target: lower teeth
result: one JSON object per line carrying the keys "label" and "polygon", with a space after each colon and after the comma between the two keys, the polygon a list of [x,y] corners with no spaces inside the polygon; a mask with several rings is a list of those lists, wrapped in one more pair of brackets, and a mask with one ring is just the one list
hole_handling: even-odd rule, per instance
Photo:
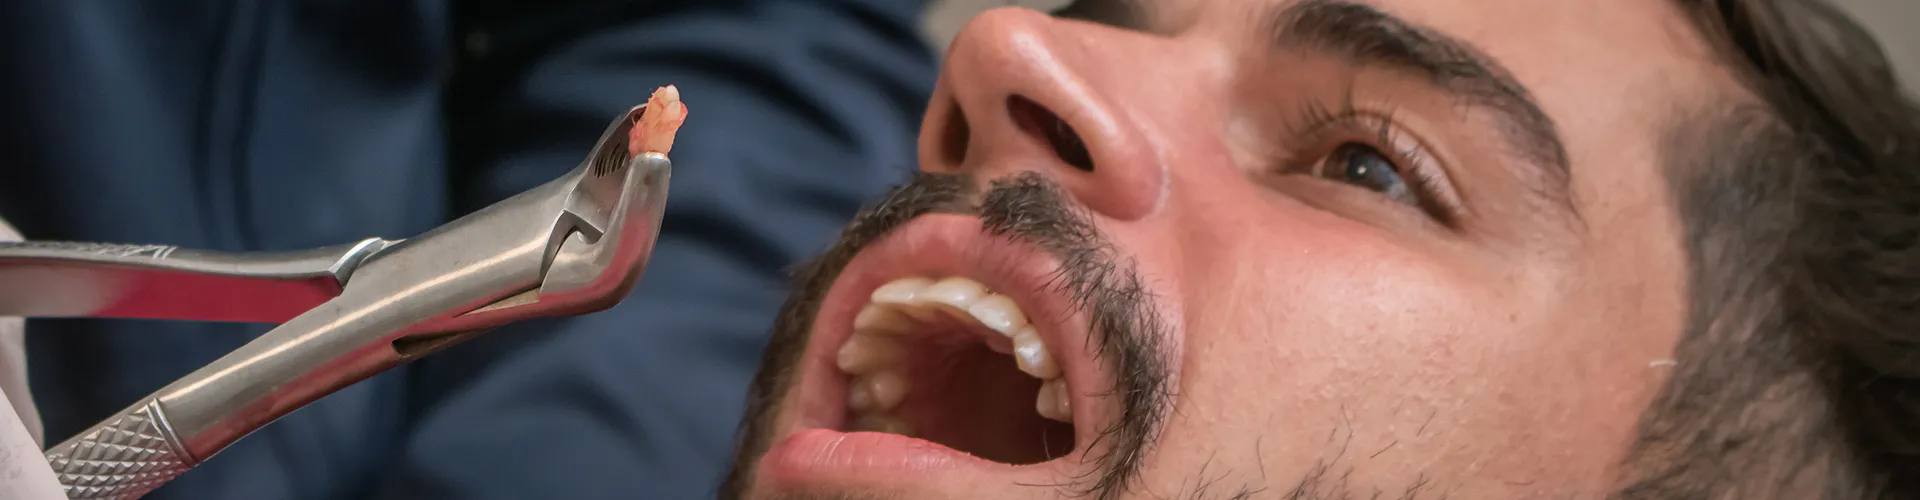
{"label": "lower teeth", "polygon": [[853,422],[852,428],[856,431],[889,433],[912,436],[912,429],[905,421],[895,416],[886,414],[867,414],[856,417]]}
{"label": "lower teeth", "polygon": [[906,380],[899,373],[889,370],[855,378],[850,384],[848,400],[849,408],[864,412],[878,412],[891,411],[903,401],[908,389]]}

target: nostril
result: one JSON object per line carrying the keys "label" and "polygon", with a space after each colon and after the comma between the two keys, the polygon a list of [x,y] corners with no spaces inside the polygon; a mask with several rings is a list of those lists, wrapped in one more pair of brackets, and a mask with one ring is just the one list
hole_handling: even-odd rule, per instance
{"label": "nostril", "polygon": [[1077,169],[1088,172],[1095,171],[1090,152],[1081,137],[1062,119],[1036,102],[1022,96],[1016,95],[1008,98],[1008,110],[1016,124],[1022,129],[1041,138],[1063,162]]}
{"label": "nostril", "polygon": [[940,148],[941,157],[948,165],[957,166],[963,164],[970,140],[970,128],[962,109],[955,103],[950,103],[946,126],[941,137]]}

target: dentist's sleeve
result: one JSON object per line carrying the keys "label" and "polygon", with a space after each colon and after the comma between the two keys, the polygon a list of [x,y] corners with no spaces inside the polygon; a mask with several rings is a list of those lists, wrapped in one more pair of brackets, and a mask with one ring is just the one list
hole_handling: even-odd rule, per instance
{"label": "dentist's sleeve", "polygon": [[[42,452],[41,422],[27,385],[24,338],[24,320],[14,317],[0,317],[0,499],[19,500],[62,500],[66,498]],[[20,236],[0,220],[0,241],[18,241]]]}

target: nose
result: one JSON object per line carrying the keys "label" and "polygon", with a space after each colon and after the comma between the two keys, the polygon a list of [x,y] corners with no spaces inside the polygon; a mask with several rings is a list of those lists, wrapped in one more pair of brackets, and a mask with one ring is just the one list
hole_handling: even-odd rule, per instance
{"label": "nose", "polygon": [[1028,9],[1000,8],[980,14],[957,34],[950,48],[919,138],[921,169],[931,172],[967,172],[989,180],[1022,171],[1038,171],[1063,185],[1081,204],[1102,215],[1121,220],[1136,220],[1158,210],[1168,176],[1162,159],[1149,142],[1144,119],[1129,112],[1128,102],[1157,96],[1133,94],[1123,80],[1147,75],[1134,64],[1146,57],[1115,58],[1113,52],[1140,45],[1145,35],[1083,22],[1060,20]]}

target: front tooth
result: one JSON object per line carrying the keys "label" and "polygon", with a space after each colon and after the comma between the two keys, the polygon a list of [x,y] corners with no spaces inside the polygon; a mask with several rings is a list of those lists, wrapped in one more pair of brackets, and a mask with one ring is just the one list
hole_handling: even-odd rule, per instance
{"label": "front tooth", "polygon": [[871,302],[897,304],[910,304],[914,302],[914,298],[923,290],[933,283],[927,278],[910,277],[895,280],[878,287],[872,294],[870,298]]}
{"label": "front tooth", "polygon": [[896,407],[903,401],[908,389],[905,379],[897,372],[890,370],[885,370],[855,378],[849,387],[848,406],[855,411],[864,412],[889,411]]}
{"label": "front tooth", "polygon": [[963,308],[986,294],[985,286],[973,280],[961,277],[948,277],[928,287],[921,293],[916,295],[924,302],[932,301]]}
{"label": "front tooth", "polygon": [[1030,375],[1044,380],[1057,378],[1062,374],[1059,366],[1051,357],[1044,344],[1038,336],[1035,329],[1027,327],[1014,334],[1012,339],[1015,359],[1020,370]]}
{"label": "front tooth", "polygon": [[928,311],[920,304],[925,301],[919,296],[934,283],[929,279],[917,277],[896,279],[877,288],[870,297],[871,303],[892,305],[898,311],[917,320],[926,321],[934,318],[932,311]]}
{"label": "front tooth", "polygon": [[863,307],[854,320],[854,331],[859,332],[866,332],[896,334],[907,332],[911,326],[911,321],[894,306],[870,303]]}
{"label": "front tooth", "polygon": [[1027,326],[1027,321],[1019,307],[1011,298],[1001,295],[994,294],[980,298],[967,307],[967,311],[975,320],[1001,334],[1010,336]]}
{"label": "front tooth", "polygon": [[867,374],[886,368],[897,366],[904,356],[905,350],[901,344],[893,339],[872,334],[860,333],[851,337],[836,353],[836,364],[843,372],[851,374]]}
{"label": "front tooth", "polygon": [[1043,417],[1063,422],[1072,423],[1072,415],[1069,394],[1064,378],[1057,378],[1044,381],[1038,393],[1036,403],[1036,410]]}
{"label": "front tooth", "polygon": [[972,319],[965,312],[976,301],[987,295],[985,286],[970,279],[959,277],[948,277],[928,287],[922,292],[916,295],[916,299],[921,303],[928,306],[939,306],[960,319]]}
{"label": "front tooth", "polygon": [[859,431],[890,433],[904,435],[911,435],[911,427],[901,418],[886,414],[870,414],[857,417],[853,423],[854,430]]}

